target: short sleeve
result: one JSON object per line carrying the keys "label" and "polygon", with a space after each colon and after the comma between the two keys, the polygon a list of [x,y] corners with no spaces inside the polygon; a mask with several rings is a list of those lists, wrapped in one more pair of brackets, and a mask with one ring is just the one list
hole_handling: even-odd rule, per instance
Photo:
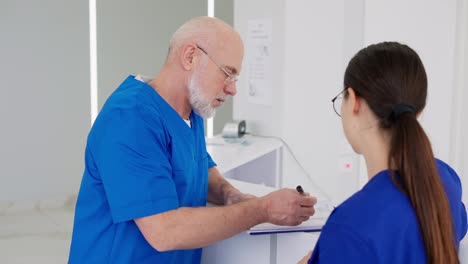
{"label": "short sleeve", "polygon": [[344,227],[331,223],[327,223],[322,232],[311,257],[308,263],[310,264],[325,263],[329,264],[348,263],[348,264],[355,263],[364,264],[368,263],[370,264],[377,263],[377,259],[366,242],[361,238],[350,230],[348,230]]}
{"label": "short sleeve", "polygon": [[168,143],[161,121],[153,117],[151,124],[147,121],[140,117],[137,110],[130,111],[114,110],[118,112],[113,119],[106,123],[106,130],[98,140],[95,157],[114,223],[126,221],[167,211],[178,208],[178,198],[174,182],[172,178],[172,170],[169,160]]}
{"label": "short sleeve", "polygon": [[[459,190],[459,195],[457,198],[456,202],[460,202],[459,207],[455,207],[455,208],[459,208],[459,210],[458,215],[455,211],[454,215],[453,213],[455,226],[458,232],[458,238],[460,242],[465,236],[467,232],[468,227],[467,224],[467,214],[466,209],[464,204],[461,200],[462,194],[462,187],[460,179],[458,175],[450,166],[446,164],[446,166],[450,174],[456,183]],[[451,205],[451,207],[454,207],[454,206]]]}
{"label": "short sleeve", "polygon": [[461,241],[465,236],[467,232],[467,215],[465,206],[462,201],[462,186],[460,178],[456,172],[451,166],[440,160],[436,158],[436,162],[444,184],[449,201],[452,212],[453,217],[453,221],[456,229],[459,241]]}
{"label": "short sleeve", "polygon": [[461,204],[461,210],[460,214],[461,214],[460,218],[460,222],[461,230],[459,235],[459,239],[460,241],[466,236],[467,230],[467,215],[465,206],[462,201]]}
{"label": "short sleeve", "polygon": [[218,166],[217,165],[212,159],[209,153],[207,151],[208,163],[208,168],[210,168],[214,166]]}

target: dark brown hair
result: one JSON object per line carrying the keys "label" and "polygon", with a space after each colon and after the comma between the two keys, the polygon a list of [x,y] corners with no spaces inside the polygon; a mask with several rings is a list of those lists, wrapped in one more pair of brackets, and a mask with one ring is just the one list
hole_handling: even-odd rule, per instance
{"label": "dark brown hair", "polygon": [[454,241],[456,237],[448,200],[436,167],[435,160],[429,139],[415,116],[422,111],[425,106],[427,94],[427,76],[423,65],[417,53],[408,46],[395,42],[385,42],[371,45],[361,50],[351,59],[346,70],[344,78],[344,88],[352,87],[357,95],[363,98],[377,117],[382,128],[391,131],[391,142],[388,165],[391,169],[393,181],[409,198],[417,216],[425,248],[428,263],[459,263],[456,247]]}

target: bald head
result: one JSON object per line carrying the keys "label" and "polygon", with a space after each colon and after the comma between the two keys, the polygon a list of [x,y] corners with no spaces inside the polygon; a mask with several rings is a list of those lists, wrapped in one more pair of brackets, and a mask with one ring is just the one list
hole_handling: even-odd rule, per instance
{"label": "bald head", "polygon": [[182,117],[187,118],[193,109],[202,116],[207,118],[213,115],[217,107],[221,106],[227,96],[234,96],[237,91],[235,82],[241,71],[244,49],[240,35],[230,26],[217,18],[207,17],[196,17],[183,24],[173,35],[170,41],[169,52],[166,61],[158,75],[150,83],[158,92]]}
{"label": "bald head", "polygon": [[239,35],[231,26],[219,19],[211,17],[202,16],[191,19],[178,28],[171,38],[169,47],[168,62],[170,62],[177,54],[180,49],[185,45],[191,43],[195,43],[209,50],[217,50],[222,51],[226,45],[230,45],[234,43],[242,45],[242,41]]}

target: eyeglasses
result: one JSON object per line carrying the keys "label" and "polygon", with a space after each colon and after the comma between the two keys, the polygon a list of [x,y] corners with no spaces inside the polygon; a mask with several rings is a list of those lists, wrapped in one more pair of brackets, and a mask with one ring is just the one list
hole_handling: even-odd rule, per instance
{"label": "eyeglasses", "polygon": [[239,75],[236,75],[231,73],[224,67],[222,67],[211,58],[205,50],[197,45],[196,46],[197,48],[201,50],[204,54],[206,54],[209,59],[226,75],[226,78],[224,82],[225,84],[229,84],[237,82]]}
{"label": "eyeglasses", "polygon": [[345,88],[337,95],[331,100],[333,105],[334,110],[339,117],[341,117],[341,109],[342,101],[344,97],[343,95],[347,88]]}

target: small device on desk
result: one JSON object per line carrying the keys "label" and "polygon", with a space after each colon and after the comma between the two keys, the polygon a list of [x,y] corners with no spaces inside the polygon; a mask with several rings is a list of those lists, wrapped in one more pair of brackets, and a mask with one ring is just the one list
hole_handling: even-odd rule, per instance
{"label": "small device on desk", "polygon": [[240,120],[242,121],[235,121],[227,123],[225,125],[222,132],[222,137],[225,138],[239,138],[243,136],[246,132],[246,124],[245,120]]}

